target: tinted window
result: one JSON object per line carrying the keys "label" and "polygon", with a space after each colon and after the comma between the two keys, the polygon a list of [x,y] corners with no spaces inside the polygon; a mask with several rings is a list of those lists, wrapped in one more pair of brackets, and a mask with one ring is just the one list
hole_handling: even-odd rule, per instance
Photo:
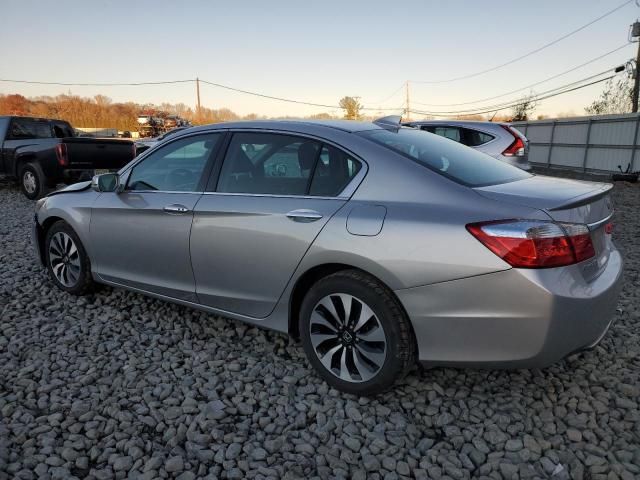
{"label": "tinted window", "polygon": [[458,127],[442,126],[429,126],[424,129],[437,135],[459,142],[461,141],[461,132]]}
{"label": "tinted window", "polygon": [[477,151],[454,142],[410,128],[401,128],[396,130],[386,130],[382,129],[366,131],[359,134],[389,149],[399,153],[425,166],[443,176],[462,184],[473,187],[504,183],[531,177],[528,173]]}
{"label": "tinted window", "polygon": [[51,128],[48,122],[29,119],[14,119],[12,122],[10,135],[12,139],[25,139],[48,138],[52,138],[52,133]]}
{"label": "tinted window", "polygon": [[128,181],[128,190],[138,191],[147,190],[191,192],[196,191],[207,162],[215,150],[216,145],[220,140],[222,134],[208,134],[184,138],[168,144],[156,150],[134,167]]}
{"label": "tinted window", "polygon": [[310,195],[325,196],[336,196],[340,194],[361,168],[361,164],[342,151],[331,146],[323,146],[311,184]]}
{"label": "tinted window", "polygon": [[73,131],[69,125],[65,123],[61,122],[54,122],[53,125],[53,133],[56,138],[72,137],[74,136]]}
{"label": "tinted window", "polygon": [[295,136],[263,133],[235,133],[227,151],[218,183],[218,192],[287,195],[306,195],[309,185],[309,180],[317,160],[320,147],[318,142]]}
{"label": "tinted window", "polygon": [[472,129],[464,128],[464,140],[463,142],[465,145],[473,147],[482,145],[494,139],[495,137],[489,134]]}

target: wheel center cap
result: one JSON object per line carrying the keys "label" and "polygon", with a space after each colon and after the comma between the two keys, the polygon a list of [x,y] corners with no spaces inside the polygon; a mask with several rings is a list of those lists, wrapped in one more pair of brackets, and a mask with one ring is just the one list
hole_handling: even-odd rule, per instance
{"label": "wheel center cap", "polygon": [[345,344],[349,344],[352,343],[353,339],[353,338],[352,334],[347,331],[344,331],[342,334],[342,339]]}

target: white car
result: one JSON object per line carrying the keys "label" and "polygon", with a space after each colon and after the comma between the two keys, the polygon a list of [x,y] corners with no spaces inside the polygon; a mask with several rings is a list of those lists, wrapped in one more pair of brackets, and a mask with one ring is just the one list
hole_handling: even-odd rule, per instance
{"label": "white car", "polygon": [[479,121],[431,120],[433,121],[419,121],[403,123],[404,125],[420,129],[461,143],[524,170],[530,170],[531,166],[528,161],[528,140],[519,130],[507,123]]}

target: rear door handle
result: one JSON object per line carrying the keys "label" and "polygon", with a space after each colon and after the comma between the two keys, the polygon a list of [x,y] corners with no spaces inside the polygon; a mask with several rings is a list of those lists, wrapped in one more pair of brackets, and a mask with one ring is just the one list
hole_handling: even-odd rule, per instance
{"label": "rear door handle", "polygon": [[172,214],[179,214],[186,213],[190,211],[186,206],[179,204],[172,204],[168,205],[163,208],[164,212]]}
{"label": "rear door handle", "polygon": [[324,216],[318,212],[313,210],[303,209],[298,209],[288,212],[286,215],[288,218],[296,222],[305,223],[313,222],[320,219]]}

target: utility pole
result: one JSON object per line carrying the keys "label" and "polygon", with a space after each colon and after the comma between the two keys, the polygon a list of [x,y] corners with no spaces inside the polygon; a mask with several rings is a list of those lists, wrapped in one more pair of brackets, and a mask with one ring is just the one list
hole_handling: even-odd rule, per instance
{"label": "utility pole", "polygon": [[630,37],[635,38],[638,45],[635,67],[633,70],[634,74],[634,85],[632,99],[632,112],[637,114],[638,110],[638,103],[640,88],[640,76],[638,70],[640,63],[640,39],[637,37],[640,37],[640,21],[635,21],[631,27]]}
{"label": "utility pole", "polygon": [[201,119],[201,111],[200,92],[200,88],[199,79],[197,76],[196,80],[196,84],[197,102],[197,110],[196,117],[198,121],[199,123]]}
{"label": "utility pole", "polygon": [[410,120],[410,103],[409,84],[409,80],[407,80],[406,83],[406,113],[407,117],[406,119],[407,121]]}

